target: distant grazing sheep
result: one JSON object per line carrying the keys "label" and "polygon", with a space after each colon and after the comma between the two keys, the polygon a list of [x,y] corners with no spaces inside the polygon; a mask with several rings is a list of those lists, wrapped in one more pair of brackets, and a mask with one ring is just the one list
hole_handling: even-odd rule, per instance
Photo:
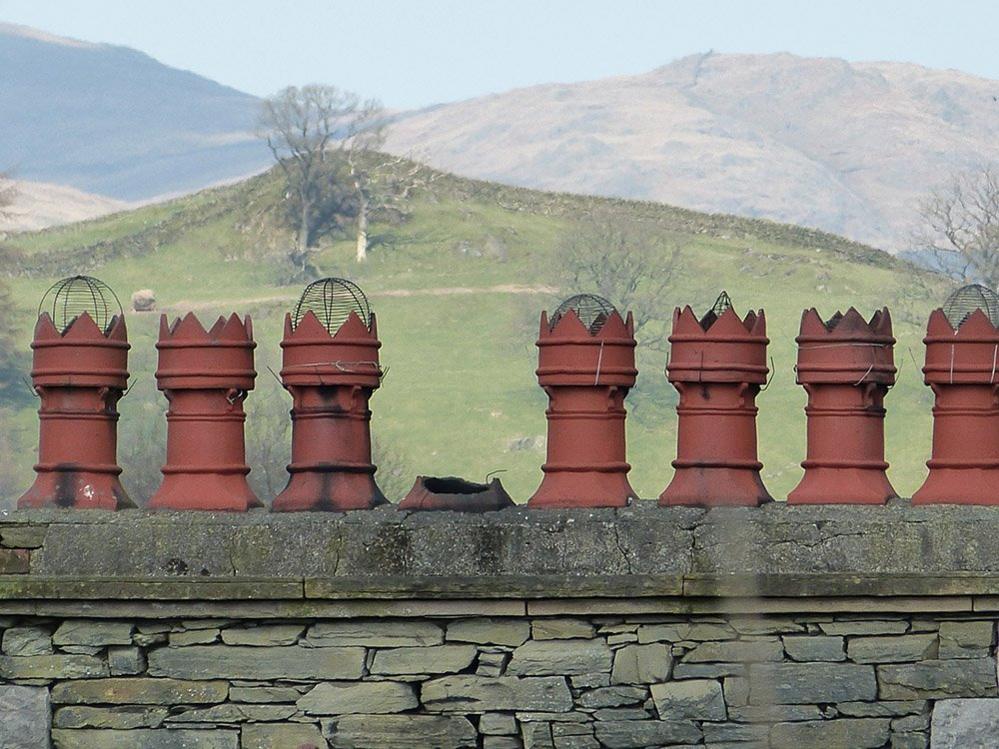
{"label": "distant grazing sheep", "polygon": [[131,298],[131,306],[134,311],[139,312],[143,312],[154,311],[156,307],[156,299],[154,291],[150,289],[141,289],[132,293]]}

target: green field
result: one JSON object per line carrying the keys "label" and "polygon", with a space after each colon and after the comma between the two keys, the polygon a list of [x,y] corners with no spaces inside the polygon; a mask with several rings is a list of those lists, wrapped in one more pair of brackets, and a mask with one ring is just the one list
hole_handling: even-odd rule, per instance
{"label": "green field", "polygon": [[[517,449],[519,439],[545,434],[545,399],[534,377],[539,312],[579,289],[559,288],[552,249],[581,220],[593,214],[652,227],[683,247],[682,278],[660,307],[666,320],[675,305],[689,303],[701,313],[725,288],[739,310],[766,308],[774,370],[770,387],[758,397],[760,446],[766,485],[781,499],[798,482],[805,445],[804,391],[794,383],[795,337],[802,309],[815,305],[824,317],[853,305],[866,315],[909,294],[915,269],[883,253],[830,235],[768,222],[700,214],[656,204],[549,194],[443,177],[415,199],[410,219],[398,225],[376,225],[373,233],[383,240],[365,265],[354,264],[350,239],[328,240],[318,257],[323,274],[348,276],[365,288],[377,317],[388,374],[372,400],[374,434],[386,464],[386,492],[399,495],[417,473],[481,478],[496,471],[516,500],[525,501],[539,481],[544,448]],[[248,399],[250,452],[271,467],[269,482],[257,481],[263,493],[278,487],[288,435],[281,431],[290,402],[266,368],[278,369],[281,319],[302,287],[288,282],[280,251],[292,235],[277,222],[282,191],[277,175],[270,173],[242,183],[76,225],[8,238],[4,260],[20,313],[26,353],[36,304],[53,280],[76,271],[94,274],[115,288],[125,302],[136,289],[153,288],[159,308],[172,316],[194,308],[204,320],[232,311],[253,314],[258,348],[258,388]],[[898,384],[888,396],[887,449],[895,488],[907,496],[920,485],[930,444],[931,394],[921,383],[921,323],[947,290],[931,279],[934,299],[907,298],[905,320],[896,318]],[[642,496],[657,495],[670,479],[676,427],[675,394],[663,377],[664,353],[641,347],[639,384],[629,397],[628,439],[633,485]],[[134,387],[122,403],[123,464],[135,475],[143,465],[146,483],[122,479],[141,503],[166,429],[154,379],[157,314],[129,314]],[[3,412],[0,430],[7,441],[3,493],[13,494],[29,484],[37,427],[31,405]]]}

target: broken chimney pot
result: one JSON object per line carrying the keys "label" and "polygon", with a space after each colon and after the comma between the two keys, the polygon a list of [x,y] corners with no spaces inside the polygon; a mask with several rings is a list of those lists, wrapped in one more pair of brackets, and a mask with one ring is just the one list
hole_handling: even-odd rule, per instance
{"label": "broken chimney pot", "polygon": [[472,482],[462,478],[453,476],[441,477],[418,476],[412,488],[399,504],[396,509],[406,511],[453,511],[475,513],[491,512],[516,505],[504,489],[499,479],[494,478],[487,483]]}

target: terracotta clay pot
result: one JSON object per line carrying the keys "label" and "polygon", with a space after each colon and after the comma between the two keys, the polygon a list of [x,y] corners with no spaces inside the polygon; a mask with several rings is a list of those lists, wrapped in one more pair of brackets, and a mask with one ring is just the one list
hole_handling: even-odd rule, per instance
{"label": "terracotta clay pot", "polygon": [[127,385],[127,354],[129,347],[124,319],[119,315],[113,317],[106,331],[101,330],[88,313],[83,312],[60,334],[48,313],[42,313],[37,321],[32,345],[33,353],[32,382],[40,401],[39,461],[34,467],[37,476],[33,485],[17,502],[19,508],[58,507],[80,509],[120,509],[134,506],[118,480],[121,473],[116,457],[118,413],[116,407]]}
{"label": "terracotta clay pot", "polygon": [[158,343],[159,361],[156,373],[157,385],[169,401],[166,464],[161,468],[165,478],[148,505],[156,509],[226,511],[242,511],[263,505],[248,486],[246,477],[250,470],[245,457],[243,400],[254,386],[253,349],[252,324],[248,315],[243,322],[235,313],[227,319],[220,317],[208,332],[192,312],[168,326],[166,315],[161,317]]}
{"label": "terracotta clay pot", "polygon": [[569,310],[550,325],[546,312],[542,314],[538,341],[539,355],[538,380],[549,397],[547,459],[542,468],[545,475],[540,486],[527,504],[533,508],[558,507],[618,507],[626,505],[635,494],[628,480],[629,465],[626,461],[625,418],[624,399],[636,380],[634,327],[631,313],[624,321],[616,311],[610,313],[595,333],[586,327],[574,310]]}
{"label": "terracotta clay pot", "polygon": [[293,329],[291,315],[286,316],[283,349],[282,383],[293,397],[292,461],[288,468],[291,477],[286,487],[273,502],[273,511],[338,511],[368,509],[387,501],[373,478],[377,468],[372,464],[369,399],[380,383],[381,371],[378,357],[379,343],[374,314],[370,316],[370,328],[352,311],[333,336],[309,310]]}
{"label": "terracotta clay pot", "polygon": [[765,316],[762,310],[740,319],[731,307],[718,316],[711,312],[699,321],[688,306],[674,311],[669,362],[667,366],[668,378],[680,395],[678,406],[677,458],[673,461],[674,477],[659,499],[660,505],[727,506],[753,506],[772,500],[759,475],[762,466],[757,457],[756,415],[755,398],[768,376],[766,358],[767,344]]}
{"label": "terracotta clay pot", "polygon": [[788,504],[883,504],[896,495],[886,475],[888,464],[884,458],[884,397],[895,380],[891,318],[886,308],[876,312],[868,323],[852,306],[845,315],[838,313],[827,323],[823,322],[815,309],[804,311],[798,338],[797,381],[807,392],[807,456],[802,465],[806,473],[798,485],[788,496]]}
{"label": "terracotta clay pot", "polygon": [[923,485],[912,497],[913,504],[953,503],[964,504],[999,505],[999,353],[999,332],[982,310],[976,310],[954,329],[941,308],[930,315],[925,339],[926,353],[923,379],[935,395],[932,454],[927,464],[930,472]]}
{"label": "terracotta clay pot", "polygon": [[397,509],[415,511],[454,511],[480,513],[511,507],[515,504],[503,488],[499,480],[494,478],[489,484],[471,482],[457,477],[435,477],[419,476],[408,494],[399,504]]}

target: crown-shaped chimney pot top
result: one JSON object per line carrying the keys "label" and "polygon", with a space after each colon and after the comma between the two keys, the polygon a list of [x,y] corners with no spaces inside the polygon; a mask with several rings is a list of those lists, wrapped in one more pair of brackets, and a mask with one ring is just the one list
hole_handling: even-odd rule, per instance
{"label": "crown-shaped chimney pot top", "polygon": [[746,339],[766,337],[766,325],[765,314],[763,310],[748,312],[745,318],[740,318],[732,307],[728,307],[718,316],[711,311],[699,320],[690,305],[674,309],[672,338],[685,339],[700,339],[711,338],[715,339],[736,338]]}
{"label": "crown-shaped chimney pot top", "polygon": [[557,317],[549,318],[547,311],[542,313],[539,335],[540,339],[552,338],[573,339],[617,339],[634,337],[634,324],[632,312],[628,312],[626,318],[622,318],[618,311],[614,310],[605,318],[601,320],[599,327],[593,326],[587,327],[575,310],[570,309]]}
{"label": "crown-shaped chimney pot top", "polygon": [[69,326],[61,330],[54,323],[46,310],[40,314],[36,324],[31,348],[33,352],[31,374],[35,387],[58,386],[106,386],[124,390],[127,385],[127,355],[130,348],[123,316],[115,316],[103,332],[86,311],[78,315]]}
{"label": "crown-shaped chimney pot top", "polygon": [[284,328],[284,338],[281,345],[285,346],[290,342],[303,343],[342,342],[346,343],[377,342],[377,325],[375,313],[370,313],[370,325],[364,323],[355,311],[350,311],[341,325],[332,332],[321,322],[313,310],[307,310],[296,323],[290,313],[285,315]]}
{"label": "crown-shaped chimney pot top", "polygon": [[939,338],[955,338],[967,340],[982,338],[991,340],[999,336],[999,329],[992,322],[986,312],[980,309],[975,309],[961,320],[956,327],[952,323],[942,308],[938,308],[932,311],[928,320],[926,341]]}
{"label": "crown-shaped chimney pot top", "polygon": [[281,378],[285,386],[355,385],[375,388],[379,386],[382,373],[379,361],[380,342],[377,337],[377,326],[374,313],[370,317],[370,327],[352,310],[344,321],[332,334],[312,310],[303,314],[296,326],[290,314],[285,316],[284,337],[280,344],[283,351]]}
{"label": "crown-shaped chimney pot top", "polygon": [[84,312],[74,318],[68,326],[61,330],[55,325],[51,317],[47,311],[43,311],[38,317],[34,332],[34,338],[36,342],[75,342],[94,341],[100,339],[110,341],[127,342],[127,334],[123,315],[114,315],[105,330],[101,330],[88,312]]}
{"label": "crown-shaped chimney pot top", "polygon": [[631,312],[624,320],[616,310],[600,320],[600,328],[588,327],[574,309],[567,309],[552,325],[546,312],[542,312],[539,336],[536,344],[539,349],[539,365],[536,373],[542,385],[596,385],[626,387],[633,386],[636,378],[634,324]]}
{"label": "crown-shaped chimney pot top", "polygon": [[169,323],[165,314],[160,317],[160,340],[156,346],[169,342],[186,345],[235,343],[254,346],[252,321],[249,315],[242,319],[234,312],[228,318],[221,315],[207,331],[193,311]]}
{"label": "crown-shaped chimney pot top", "polygon": [[190,312],[169,324],[166,315],[160,317],[160,336],[155,345],[159,353],[156,377],[159,389],[205,389],[227,387],[251,390],[256,376],[253,361],[254,342],[251,318],[247,315],[243,320],[235,312],[228,317],[220,316],[210,329],[206,329],[194,313]]}
{"label": "crown-shaped chimney pot top", "polygon": [[931,312],[927,326],[927,333],[923,340],[925,345],[924,381],[928,384],[989,384],[999,381],[996,362],[999,349],[999,331],[983,310],[977,309],[967,315],[955,329],[941,307]]}
{"label": "crown-shaped chimney pot top", "polygon": [[766,350],[769,340],[766,335],[766,323],[764,310],[750,312],[742,319],[729,304],[718,314],[713,310],[699,320],[689,305],[674,310],[672,331],[669,337],[670,349],[667,370],[669,382],[743,382],[764,384],[768,371]]}
{"label": "crown-shaped chimney pot top", "polygon": [[806,337],[827,338],[892,337],[892,322],[888,308],[882,308],[874,312],[870,320],[866,320],[854,307],[850,307],[845,314],[838,310],[829,320],[823,321],[816,308],[805,310],[802,315],[800,335]]}
{"label": "crown-shaped chimney pot top", "polygon": [[827,321],[823,321],[815,307],[802,312],[799,336],[795,339],[798,345],[796,371],[797,384],[810,385],[827,384],[856,385],[876,383],[883,385],[894,384],[896,371],[893,356],[894,338],[892,334],[891,318],[887,308],[878,309],[868,321],[854,308],[850,307],[845,313],[838,311]]}

